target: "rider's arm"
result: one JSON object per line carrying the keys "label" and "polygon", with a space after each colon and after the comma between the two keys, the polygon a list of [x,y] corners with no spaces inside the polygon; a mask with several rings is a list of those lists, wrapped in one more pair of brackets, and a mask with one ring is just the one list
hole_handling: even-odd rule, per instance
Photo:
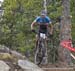
{"label": "rider's arm", "polygon": [[50,33],[52,36],[53,32],[53,26],[54,25],[50,24]]}
{"label": "rider's arm", "polygon": [[47,21],[49,25],[50,30],[50,34],[53,34],[53,27],[51,19],[48,17],[47,16]]}
{"label": "rider's arm", "polygon": [[40,17],[38,17],[32,22],[31,26],[31,30],[34,30],[34,25],[38,22],[39,22]]}
{"label": "rider's arm", "polygon": [[36,25],[36,21],[33,21],[31,25],[31,30],[35,29],[34,28],[35,23]]}

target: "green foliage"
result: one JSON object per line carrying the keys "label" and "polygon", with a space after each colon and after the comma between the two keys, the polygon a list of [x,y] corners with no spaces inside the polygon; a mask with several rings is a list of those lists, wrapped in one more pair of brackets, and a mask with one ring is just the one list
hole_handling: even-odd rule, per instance
{"label": "green foliage", "polygon": [[75,39],[75,30],[74,32],[75,28],[75,0],[71,0],[71,7],[70,11],[71,9],[72,21],[72,36],[74,42]]}
{"label": "green foliage", "polygon": [[53,19],[59,17],[57,16],[61,16],[62,11],[62,7],[61,2],[60,0],[52,0],[52,2],[50,2],[49,6],[48,4],[48,12],[49,16]]}
{"label": "green foliage", "polygon": [[30,26],[35,17],[39,15],[40,12],[43,7],[42,6],[42,0],[37,0],[39,1],[35,0],[36,1],[32,0],[20,0],[22,1],[18,0],[5,0],[2,6],[4,10],[4,16],[1,18],[4,19],[0,21],[2,23],[0,24],[1,26],[0,30],[1,29],[0,33],[1,31],[0,38],[1,36],[0,43],[1,44],[5,45],[13,49],[19,50],[19,51],[23,52],[29,49],[30,50],[35,46],[34,39],[35,39],[34,36],[35,38],[34,34],[31,33],[31,31]]}

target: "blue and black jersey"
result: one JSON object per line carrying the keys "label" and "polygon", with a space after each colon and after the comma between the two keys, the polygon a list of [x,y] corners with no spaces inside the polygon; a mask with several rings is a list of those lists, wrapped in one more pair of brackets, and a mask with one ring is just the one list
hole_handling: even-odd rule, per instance
{"label": "blue and black jersey", "polygon": [[39,28],[39,32],[43,33],[47,33],[47,24],[48,26],[51,22],[51,19],[47,16],[43,18],[43,17],[40,16],[38,17],[33,21],[39,24],[40,25]]}

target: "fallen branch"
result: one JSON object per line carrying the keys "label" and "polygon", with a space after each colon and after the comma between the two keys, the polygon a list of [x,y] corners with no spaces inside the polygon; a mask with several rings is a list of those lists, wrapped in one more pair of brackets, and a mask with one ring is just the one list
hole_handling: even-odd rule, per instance
{"label": "fallen branch", "polygon": [[70,54],[73,59],[75,59],[75,57],[72,53]]}

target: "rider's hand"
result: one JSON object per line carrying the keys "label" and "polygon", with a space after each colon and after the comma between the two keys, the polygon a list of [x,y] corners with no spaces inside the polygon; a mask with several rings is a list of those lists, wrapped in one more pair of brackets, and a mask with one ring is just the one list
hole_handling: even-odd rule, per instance
{"label": "rider's hand", "polygon": [[36,32],[34,29],[30,30],[34,33]]}

